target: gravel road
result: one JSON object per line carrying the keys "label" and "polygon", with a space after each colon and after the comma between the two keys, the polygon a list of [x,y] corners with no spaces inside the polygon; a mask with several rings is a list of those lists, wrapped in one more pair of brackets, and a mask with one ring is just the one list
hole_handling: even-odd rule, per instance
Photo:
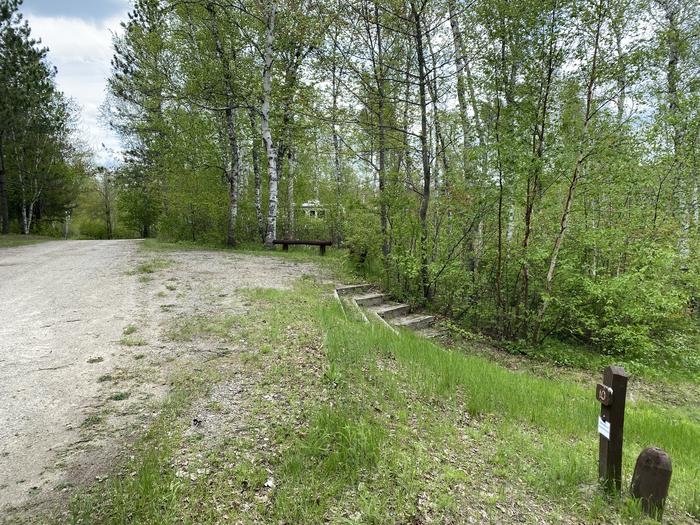
{"label": "gravel road", "polygon": [[[0,250],[0,517],[12,509],[39,507],[48,501],[67,500],[72,485],[83,483],[108,472],[120,442],[134,440],[134,422],[141,431],[157,405],[148,402],[161,399],[167,391],[164,369],[189,349],[179,348],[164,335],[170,322],[179,316],[196,315],[213,310],[241,307],[234,290],[247,287],[286,287],[302,274],[315,272],[315,266],[279,258],[216,252],[187,251],[158,254],[139,251],[138,241],[57,241]],[[156,258],[166,263],[152,274],[140,274],[135,268]],[[131,325],[139,328],[134,336],[144,339],[135,346],[123,344],[124,330]],[[101,410],[109,416],[88,433],[91,415]],[[129,390],[130,398],[118,406],[113,399],[115,391]],[[146,382],[135,370],[150,370]]]}

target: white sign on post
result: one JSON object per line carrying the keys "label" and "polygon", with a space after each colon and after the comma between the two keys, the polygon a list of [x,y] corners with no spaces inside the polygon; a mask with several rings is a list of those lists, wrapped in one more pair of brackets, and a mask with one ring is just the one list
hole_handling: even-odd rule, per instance
{"label": "white sign on post", "polygon": [[610,438],[610,422],[604,421],[600,416],[598,419],[598,432],[604,437],[609,440]]}

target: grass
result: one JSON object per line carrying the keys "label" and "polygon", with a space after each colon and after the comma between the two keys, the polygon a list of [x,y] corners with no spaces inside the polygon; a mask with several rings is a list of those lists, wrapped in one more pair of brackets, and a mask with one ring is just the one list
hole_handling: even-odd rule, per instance
{"label": "grass", "polygon": [[131,324],[129,325],[128,325],[124,328],[123,333],[124,336],[128,336],[134,334],[138,329],[136,325]]}
{"label": "grass", "polygon": [[83,428],[88,428],[97,425],[103,421],[104,417],[101,415],[96,414],[92,414],[92,415],[87,416],[80,426]]}
{"label": "grass", "polygon": [[94,364],[99,363],[104,361],[104,358],[99,356],[97,357],[92,357],[87,360],[87,363],[90,364]]}
{"label": "grass", "polygon": [[237,323],[241,324],[241,317],[236,315],[222,315],[220,316],[199,316],[183,319],[170,329],[167,334],[170,339],[177,342],[189,342],[198,337],[212,337],[224,340],[228,340],[233,328]]}
{"label": "grass", "polygon": [[654,352],[650,351],[638,356],[621,355],[617,356],[605,354],[580,344],[568,343],[551,338],[544,341],[541,345],[534,347],[519,345],[506,345],[505,350],[526,355],[529,359],[577,369],[598,371],[613,364],[623,365],[627,371],[637,376],[657,381],[670,382],[693,382],[700,383],[700,353],[687,350],[698,347],[698,340],[696,336],[689,338],[683,342],[683,350],[674,352],[677,356],[671,360],[668,355],[662,355],[659,348]]}
{"label": "grass", "polygon": [[140,264],[133,270],[127,273],[131,275],[141,274],[141,277],[144,278],[150,279],[150,274],[153,274],[172,265],[172,261],[159,257],[155,257],[150,260]]}
{"label": "grass", "polygon": [[238,254],[267,257],[277,257],[300,262],[311,262],[331,271],[335,274],[342,277],[345,282],[359,282],[360,277],[353,267],[346,250],[328,247],[325,256],[320,256],[318,247],[308,246],[291,246],[289,251],[285,252],[280,247],[270,250],[257,243],[246,243],[232,249],[221,244],[206,244],[183,241],[175,242],[170,242],[154,239],[146,239],[140,243],[141,250],[146,253],[167,253],[175,251],[199,251],[203,250],[227,252]]}
{"label": "grass", "polygon": [[110,395],[108,399],[111,400],[116,401],[120,401],[128,399],[130,397],[130,393],[128,392],[117,392],[111,395]]}
{"label": "grass", "polygon": [[142,337],[138,337],[124,336],[119,340],[119,344],[129,347],[136,347],[145,346],[149,343]]}
{"label": "grass", "polygon": [[[255,306],[248,316],[197,317],[180,321],[170,332],[175,341],[196,341],[202,337],[228,342],[241,339],[253,350],[243,355],[224,354],[178,379],[159,419],[138,445],[134,460],[124,466],[123,474],[77,498],[72,511],[73,523],[205,523],[228,521],[247,523],[372,523],[517,521],[643,523],[638,504],[625,495],[610,498],[598,488],[596,477],[598,407],[592,388],[506,369],[482,357],[451,351],[410,333],[393,334],[382,326],[348,320],[337,303],[319,298],[326,290],[304,279],[292,291],[252,290],[246,295]],[[666,519],[686,523],[700,512],[699,488],[700,426],[679,410],[643,402],[630,402],[626,414],[623,485],[628,486],[636,454],[649,444],[663,447],[675,463]],[[222,429],[221,439],[203,440],[189,434],[193,402],[206,397],[213,384],[226,379],[233,369],[255,383],[245,387],[248,401],[234,406],[242,430]],[[211,413],[225,413],[229,408],[211,400],[205,402]],[[186,476],[176,466],[188,450]]]}
{"label": "grass", "polygon": [[0,248],[4,248],[15,247],[34,244],[55,240],[57,240],[56,238],[34,235],[6,234],[8,235],[0,235]]}

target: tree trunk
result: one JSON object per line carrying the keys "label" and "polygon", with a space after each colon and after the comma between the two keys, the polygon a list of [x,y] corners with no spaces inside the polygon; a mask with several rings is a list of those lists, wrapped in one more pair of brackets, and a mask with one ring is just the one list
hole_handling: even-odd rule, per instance
{"label": "tree trunk", "polygon": [[240,177],[240,155],[239,148],[235,126],[235,114],[230,105],[226,109],[226,119],[227,133],[230,150],[230,157],[227,168],[226,173],[229,191],[229,204],[227,230],[227,246],[232,247],[236,245],[235,230],[238,208],[238,192]]}
{"label": "tree trunk", "polygon": [[586,103],[582,133],[579,146],[579,150],[568,189],[560,221],[560,228],[554,243],[550,258],[549,266],[545,282],[545,295],[540,306],[533,334],[533,341],[536,345],[539,341],[541,329],[545,314],[551,298],[553,280],[561,247],[566,234],[572,205],[578,183],[586,156],[585,151],[588,135],[588,131],[593,112],[593,98],[596,81],[601,31],[603,23],[604,11],[599,7],[598,18],[595,29],[593,54],[591,62],[591,68],[586,91]]}
{"label": "tree trunk", "polygon": [[278,188],[277,155],[272,139],[270,128],[270,111],[272,84],[273,49],[276,6],[273,0],[269,0],[266,17],[266,26],[264,56],[262,113],[261,118],[261,130],[268,161],[269,187],[268,219],[265,246],[270,249],[275,248],[273,243],[277,234]]}
{"label": "tree trunk", "polygon": [[69,235],[70,230],[71,212],[72,211],[68,210],[65,213],[63,229],[63,238],[67,240]]}
{"label": "tree trunk", "polygon": [[295,209],[294,194],[295,172],[295,160],[293,152],[290,147],[287,151],[288,172],[287,177],[287,221],[286,238],[293,239],[295,235]]}
{"label": "tree trunk", "polygon": [[379,17],[379,7],[376,1],[374,5],[375,29],[375,34],[377,49],[376,63],[374,65],[378,99],[377,104],[378,146],[378,180],[380,204],[380,227],[382,238],[382,247],[383,261],[386,267],[390,250],[388,231],[388,206],[386,192],[386,145],[385,122],[384,61],[384,56],[381,27]]}
{"label": "tree trunk", "polygon": [[332,137],[334,157],[334,176],[336,188],[336,207],[334,221],[333,241],[338,247],[343,239],[342,205],[341,197],[343,189],[342,171],[340,155],[340,141],[337,127],[338,111],[338,101],[340,82],[339,75],[338,68],[334,54],[332,69]]}
{"label": "tree trunk", "polygon": [[0,134],[0,220],[1,226],[0,233],[5,234],[9,234],[9,217],[8,196],[6,180],[6,174],[4,152],[2,138]]}
{"label": "tree trunk", "polygon": [[112,214],[111,205],[107,197],[105,200],[105,216],[107,232],[107,239],[111,240],[113,237],[113,233]]}
{"label": "tree trunk", "polygon": [[249,116],[251,128],[251,132],[253,136],[251,151],[254,177],[255,208],[257,227],[261,242],[265,242],[265,227],[262,209],[262,180],[260,166],[258,138],[256,135],[257,124],[257,120],[254,108],[249,108]]}
{"label": "tree trunk", "polygon": [[421,131],[420,136],[423,179],[423,189],[419,214],[419,218],[421,234],[420,261],[420,273],[421,285],[424,299],[428,301],[431,299],[431,289],[429,280],[428,263],[428,225],[427,216],[430,199],[431,184],[430,154],[428,142],[427,99],[426,93],[427,77],[423,41],[422,13],[418,11],[414,1],[411,1],[411,8],[415,25],[415,36],[418,65],[419,99],[421,118]]}
{"label": "tree trunk", "polygon": [[528,171],[526,193],[526,200],[524,214],[524,230],[522,244],[522,281],[520,299],[516,309],[516,319],[520,318],[520,307],[525,314],[518,330],[522,336],[527,336],[530,321],[529,298],[530,275],[529,254],[530,242],[533,231],[532,219],[536,200],[538,195],[544,160],[545,140],[548,117],[551,88],[556,67],[554,61],[556,50],[557,2],[553,3],[550,20],[548,50],[544,67],[545,76],[540,95],[540,105],[537,109],[537,121],[532,136],[532,153],[534,166],[532,170]]}
{"label": "tree trunk", "polygon": [[464,73],[465,67],[464,44],[455,7],[455,0],[448,0],[448,9],[455,53],[455,57],[457,80],[457,95],[460,112],[460,122],[462,130],[462,159],[464,176],[465,180],[467,179],[468,167],[468,158],[469,138],[468,113],[465,90],[465,82]]}
{"label": "tree trunk", "polygon": [[216,15],[213,4],[208,2],[207,9],[211,17],[211,31],[215,41],[216,54],[221,64],[226,88],[226,96],[227,102],[225,110],[225,118],[229,150],[229,154],[225,155],[224,162],[229,192],[229,202],[226,245],[232,247],[236,245],[235,230],[237,217],[240,175],[240,154],[236,126],[236,114],[234,100],[233,78],[229,62],[225,54],[219,33]]}
{"label": "tree trunk", "polygon": [[679,108],[679,98],[678,87],[680,80],[679,65],[681,57],[680,42],[679,17],[680,3],[672,1],[661,2],[668,27],[665,35],[668,50],[666,74],[668,114],[672,131],[673,164],[672,171],[677,178],[679,189],[679,205],[681,216],[681,225],[678,250],[682,260],[686,261],[690,253],[688,236],[690,227],[691,213],[688,196],[690,192],[688,183],[684,175],[683,158],[681,154],[683,135],[683,130],[678,118]]}

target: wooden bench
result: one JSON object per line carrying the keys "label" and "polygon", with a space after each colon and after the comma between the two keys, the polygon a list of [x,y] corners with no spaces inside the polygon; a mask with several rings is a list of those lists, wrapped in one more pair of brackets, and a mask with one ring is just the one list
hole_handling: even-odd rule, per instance
{"label": "wooden bench", "polygon": [[280,244],[283,245],[283,250],[288,252],[289,245],[304,245],[319,246],[321,256],[325,255],[326,246],[332,246],[332,241],[328,240],[301,240],[279,239],[273,240],[273,244],[278,245]]}

